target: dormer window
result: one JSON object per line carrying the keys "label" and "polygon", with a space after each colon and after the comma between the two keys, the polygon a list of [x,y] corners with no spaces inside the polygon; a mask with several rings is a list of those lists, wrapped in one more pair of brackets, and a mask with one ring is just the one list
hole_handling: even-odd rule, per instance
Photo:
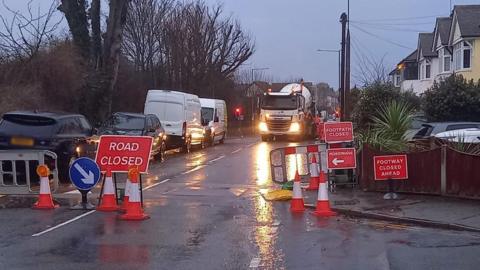
{"label": "dormer window", "polygon": [[455,70],[467,69],[471,68],[472,49],[473,45],[473,41],[461,41],[454,45],[454,62]]}

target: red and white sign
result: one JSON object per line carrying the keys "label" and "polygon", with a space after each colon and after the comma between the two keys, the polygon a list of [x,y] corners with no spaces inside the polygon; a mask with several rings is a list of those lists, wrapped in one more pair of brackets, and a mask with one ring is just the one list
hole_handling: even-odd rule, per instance
{"label": "red and white sign", "polygon": [[143,136],[127,136],[105,135],[100,137],[100,141],[97,149],[96,158],[96,162],[102,171],[106,171],[107,167],[113,172],[127,172],[133,166],[138,166],[140,173],[147,173],[151,153],[153,137]]}
{"label": "red and white sign", "polygon": [[336,142],[349,142],[353,141],[353,127],[352,122],[325,122],[324,125],[325,140],[327,143]]}
{"label": "red and white sign", "polygon": [[356,152],[355,148],[336,148],[334,149],[328,149],[327,152],[327,168],[330,169],[351,169],[356,168]]}
{"label": "red and white sign", "polygon": [[408,179],[408,172],[407,155],[386,155],[384,156],[374,156],[374,170],[375,180],[403,179]]}

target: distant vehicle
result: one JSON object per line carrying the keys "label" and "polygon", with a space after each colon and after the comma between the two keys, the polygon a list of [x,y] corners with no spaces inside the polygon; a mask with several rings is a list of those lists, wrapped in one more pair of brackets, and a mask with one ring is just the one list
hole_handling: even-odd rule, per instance
{"label": "distant vehicle", "polygon": [[421,139],[430,137],[434,136],[439,133],[447,131],[474,128],[480,128],[480,122],[435,122],[429,123],[422,124],[422,128],[413,136],[413,139]]}
{"label": "distant vehicle", "polygon": [[204,129],[201,122],[201,106],[198,96],[191,94],[176,91],[166,90],[149,90],[146,97],[144,113],[156,115],[163,125],[167,136],[166,144],[168,149],[181,147],[183,152],[187,153],[190,152],[192,145],[202,145],[204,142]]}
{"label": "distant vehicle", "polygon": [[209,131],[210,135],[209,138],[209,142],[213,145],[215,142],[224,143],[225,138],[227,133],[227,110],[225,101],[217,99],[212,99],[200,98],[201,107],[202,125],[209,127]]}
{"label": "distant vehicle", "polygon": [[300,140],[306,137],[313,137],[315,130],[312,115],[314,115],[312,103],[312,98],[309,89],[301,84],[295,83],[287,85],[278,92],[272,92],[266,93],[262,96],[262,100],[260,106],[260,118],[259,129],[262,141],[268,141],[277,136],[287,136]]}
{"label": "distant vehicle", "polygon": [[412,122],[410,126],[405,135],[406,140],[410,141],[411,140],[412,140],[416,133],[423,127],[422,124],[428,123],[428,122],[423,113],[416,113],[412,118]]}
{"label": "distant vehicle", "polygon": [[453,142],[468,143],[480,143],[480,129],[478,128],[466,128],[468,129],[453,130],[439,133],[435,135],[435,137]]}
{"label": "distant vehicle", "polygon": [[97,132],[97,135],[118,135],[141,136],[149,136],[153,138],[152,152],[152,156],[161,161],[165,160],[166,144],[166,138],[165,131],[157,117],[152,114],[147,115],[136,113],[120,112],[116,112],[100,126]]}
{"label": "distant vehicle", "polygon": [[[93,132],[92,127],[89,122],[83,115],[76,114],[45,112],[25,111],[6,112],[2,117],[0,124],[0,150],[15,149],[31,149],[48,150],[56,153],[57,155],[59,178],[62,182],[68,182],[69,178],[68,174],[69,166],[79,155],[77,146],[91,136]],[[49,164],[50,168],[54,165]]]}

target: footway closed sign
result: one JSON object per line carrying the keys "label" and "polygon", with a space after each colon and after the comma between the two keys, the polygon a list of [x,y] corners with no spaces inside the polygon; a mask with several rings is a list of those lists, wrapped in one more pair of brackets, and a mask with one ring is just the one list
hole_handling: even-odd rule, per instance
{"label": "footway closed sign", "polygon": [[384,156],[374,156],[374,170],[375,180],[403,179],[408,179],[408,172],[407,155],[386,155]]}
{"label": "footway closed sign", "polygon": [[106,171],[108,167],[113,172],[127,172],[133,166],[138,166],[140,173],[147,173],[152,146],[152,137],[140,136],[127,136],[105,135],[100,137],[100,139],[96,155],[96,162],[102,171]]}

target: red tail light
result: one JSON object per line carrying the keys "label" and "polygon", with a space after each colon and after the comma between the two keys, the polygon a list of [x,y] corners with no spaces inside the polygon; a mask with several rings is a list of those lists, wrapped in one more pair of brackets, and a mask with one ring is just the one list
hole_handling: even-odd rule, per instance
{"label": "red tail light", "polygon": [[186,132],[187,126],[186,122],[183,122],[182,131],[182,136],[186,136]]}

